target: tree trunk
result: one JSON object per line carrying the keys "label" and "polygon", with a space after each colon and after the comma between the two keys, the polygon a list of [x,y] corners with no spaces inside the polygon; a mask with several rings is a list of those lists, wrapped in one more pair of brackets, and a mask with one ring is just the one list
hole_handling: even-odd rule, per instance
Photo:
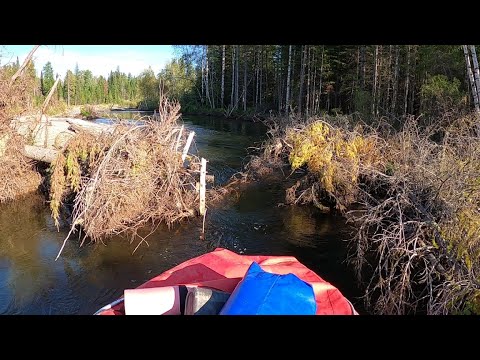
{"label": "tree trunk", "polygon": [[474,78],[474,73],[473,75],[472,67],[467,45],[463,45],[463,49],[465,57],[467,72],[469,78],[471,89],[472,95],[474,102],[475,110],[480,113],[480,108],[479,104],[478,93]]}
{"label": "tree trunk", "polygon": [[201,69],[201,103],[203,107],[204,99],[204,65],[204,59],[203,54],[202,52]]}
{"label": "tree trunk", "polygon": [[477,94],[477,100],[478,98],[480,103],[480,72],[479,67],[478,60],[475,47],[474,45],[470,45],[471,55],[473,62],[474,71],[473,72],[476,86]]}
{"label": "tree trunk", "polygon": [[254,100],[255,108],[256,110],[258,106],[259,92],[259,85],[260,81],[259,77],[260,59],[260,50],[259,52],[260,45],[255,48],[255,54],[254,58],[255,62],[255,90],[254,94],[255,102]]}
{"label": "tree trunk", "polygon": [[308,47],[307,58],[307,84],[306,105],[306,109],[305,111],[307,119],[309,116],[310,96],[310,91],[311,77],[310,72],[311,74],[311,47]]}
{"label": "tree trunk", "polygon": [[235,85],[235,108],[237,108],[239,101],[239,54],[240,50],[239,45],[236,45],[236,57],[235,76],[235,80],[236,78]]}
{"label": "tree trunk", "polygon": [[394,71],[393,90],[392,99],[391,112],[395,115],[397,97],[398,95],[398,87],[399,67],[399,48],[397,44],[395,47],[395,60]]}
{"label": "tree trunk", "polygon": [[209,86],[209,69],[208,50],[208,46],[206,46],[205,49],[205,87],[206,97],[208,102],[210,106],[211,109],[212,107],[212,103],[210,95]]}
{"label": "tree trunk", "polygon": [[67,105],[70,106],[70,77],[68,71],[67,74]]}
{"label": "tree trunk", "polygon": [[387,87],[386,100],[384,106],[385,109],[388,113],[390,106],[391,100],[390,93],[391,95],[392,77],[392,60],[393,54],[392,56],[393,51],[393,47],[391,44],[389,47],[389,56],[387,72]]}
{"label": "tree trunk", "polygon": [[99,135],[105,132],[110,133],[114,132],[117,125],[102,124],[98,124],[90,121],[80,119],[70,118],[66,118],[65,120],[69,125],[68,129],[75,131],[86,131],[90,133],[95,135]]}
{"label": "tree trunk", "polygon": [[312,60],[314,68],[313,74],[312,89],[311,109],[311,111],[314,115],[316,111],[315,108],[316,82],[317,71],[317,67],[315,55],[315,52],[313,52],[313,58]]}
{"label": "tree trunk", "polygon": [[315,113],[319,113],[318,112],[320,109],[321,98],[322,90],[322,83],[324,59],[324,46],[322,46],[321,64],[320,68],[319,81],[318,94],[317,92],[316,105],[315,103],[316,108]]}
{"label": "tree trunk", "polygon": [[235,105],[234,104],[235,83],[235,46],[232,46],[232,67],[231,86],[231,92],[230,107],[233,109]]}
{"label": "tree trunk", "polygon": [[276,66],[275,69],[275,73],[274,75],[276,80],[273,80],[277,82],[278,107],[278,112],[279,114],[283,112],[282,103],[282,94],[281,90],[282,82],[281,84],[282,79],[280,74],[280,70],[278,66]]}
{"label": "tree trunk", "polygon": [[415,90],[416,76],[416,71],[415,71],[417,63],[417,54],[418,46],[414,44],[412,53],[413,55],[413,64],[411,73],[413,73],[413,76],[410,82],[410,86],[411,90],[410,91],[410,95],[408,107],[408,113],[413,115],[414,111]]}
{"label": "tree trunk", "polygon": [[407,65],[406,72],[405,91],[404,111],[404,115],[408,114],[407,113],[408,99],[409,86],[410,76],[410,44],[407,48]]}
{"label": "tree trunk", "polygon": [[216,107],[215,97],[214,84],[214,69],[213,65],[210,71],[209,69],[210,78],[209,82],[210,84],[210,88],[211,100],[212,108],[215,109]]}
{"label": "tree trunk", "polygon": [[225,71],[225,50],[226,46],[224,44],[222,47],[222,66],[221,85],[221,106],[223,109],[224,105],[224,89]]}
{"label": "tree trunk", "polygon": [[290,98],[289,100],[290,92],[290,85],[291,65],[291,61],[292,49],[292,45],[289,45],[289,49],[288,66],[287,75],[286,94],[286,104],[285,102],[286,109],[286,113],[288,116],[289,108],[289,104]]}
{"label": "tree trunk", "polygon": [[306,54],[306,45],[301,46],[301,59],[300,80],[299,88],[298,103],[298,112],[301,116],[302,112],[302,102],[303,98],[304,82],[305,74]]}
{"label": "tree trunk", "polygon": [[[366,75],[365,77],[366,72],[365,63],[366,63],[365,58],[365,54],[366,50],[365,45],[361,45],[360,48],[360,53],[359,57],[360,57],[359,61],[360,65],[360,86],[363,91],[365,88],[365,83]],[[322,60],[323,58],[323,52],[322,54]]]}
{"label": "tree trunk", "polygon": [[377,96],[375,110],[375,115],[378,116],[379,114],[379,108],[381,107],[382,99],[382,83],[384,76],[382,76],[383,62],[383,46],[379,46],[378,59],[378,74],[377,85],[378,83]]}
{"label": "tree trunk", "polygon": [[50,100],[60,80],[60,77],[58,77],[50,90],[42,106],[41,110],[41,114],[44,114]]}
{"label": "tree trunk", "polygon": [[247,100],[247,61],[246,52],[244,52],[244,70],[243,89],[243,108],[244,112],[246,112],[247,106],[246,102]]}
{"label": "tree trunk", "polygon": [[[262,106],[262,101],[263,91],[262,93],[263,85],[263,63],[264,65],[263,58],[263,45],[261,45],[260,60],[260,76],[259,95],[259,105]],[[266,72],[267,73],[268,69]]]}
{"label": "tree trunk", "polygon": [[292,47],[291,66],[290,85],[290,92],[289,99],[292,106],[290,107],[293,107],[294,90],[295,76],[295,72],[296,66],[295,68],[296,60],[296,46],[294,46]]}
{"label": "tree trunk", "polygon": [[[356,75],[356,83],[359,84],[360,84],[360,46],[358,46],[357,49],[357,57],[356,62],[357,60],[356,66],[357,64]],[[353,98],[353,94],[354,96],[356,88],[353,88],[352,91],[352,100]]]}
{"label": "tree trunk", "polygon": [[379,45],[375,46],[374,61],[374,76],[373,80],[372,97],[372,115],[375,115],[376,98],[377,92],[377,88],[378,68],[378,46]]}
{"label": "tree trunk", "polygon": [[31,159],[48,163],[52,163],[56,158],[58,154],[58,151],[54,149],[48,149],[40,146],[24,145],[23,155]]}
{"label": "tree trunk", "polygon": [[10,81],[9,86],[11,86],[14,82],[23,72],[25,68],[26,68],[33,56],[33,55],[40,45],[35,45],[29,53],[22,64],[22,65],[16,72],[12,77]]}

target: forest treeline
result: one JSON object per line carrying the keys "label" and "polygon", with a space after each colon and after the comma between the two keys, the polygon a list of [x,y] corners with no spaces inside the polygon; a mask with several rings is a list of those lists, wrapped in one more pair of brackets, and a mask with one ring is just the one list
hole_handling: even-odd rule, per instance
{"label": "forest treeline", "polygon": [[235,112],[284,114],[291,111],[308,116],[324,113],[337,114],[359,113],[364,116],[394,116],[428,114],[449,110],[468,107],[475,98],[470,96],[471,90],[466,64],[466,58],[470,62],[473,75],[479,71],[474,46],[450,45],[250,45],[198,45],[194,46],[177,46],[178,56],[187,64],[193,64],[196,70],[195,92],[197,96],[193,105],[184,100],[182,104],[211,109],[223,109],[227,115]]}
{"label": "forest treeline", "polygon": [[[146,69],[137,76],[121,72],[119,67],[109,73],[108,77],[100,76],[94,76],[90,69],[82,70],[76,65],[73,71],[69,70],[61,77],[55,92],[53,103],[67,105],[102,104],[116,104],[143,109],[153,109],[158,108],[159,88],[159,74],[155,74],[151,68]],[[30,79],[30,86],[29,93],[31,97],[31,105],[35,106],[42,103],[59,75],[52,66],[50,62],[46,63],[40,72],[40,76],[37,76],[34,61],[30,61],[25,76]],[[4,71],[13,74],[20,68],[18,57],[16,62],[4,65]]]}
{"label": "forest treeline", "polygon": [[[180,101],[184,113],[207,113],[228,115],[281,115],[291,112],[308,116],[324,114],[347,114],[358,113],[364,118],[370,116],[436,115],[451,109],[467,109],[479,100],[477,83],[478,64],[474,46],[449,45],[186,45],[175,46],[175,56],[158,75],[150,68],[135,76],[122,72],[118,67],[107,76],[94,76],[91,70],[75,68],[63,75],[56,93],[57,101],[72,105],[112,103],[152,110],[158,106],[158,91],[160,82],[169,96]],[[36,104],[41,103],[53,84],[57,75],[51,64],[47,63],[42,69],[38,78],[35,74],[35,66],[32,62],[29,67],[29,76],[34,77],[32,93]],[[13,74],[19,66],[18,61],[9,65]],[[470,67],[465,66],[467,59]]]}

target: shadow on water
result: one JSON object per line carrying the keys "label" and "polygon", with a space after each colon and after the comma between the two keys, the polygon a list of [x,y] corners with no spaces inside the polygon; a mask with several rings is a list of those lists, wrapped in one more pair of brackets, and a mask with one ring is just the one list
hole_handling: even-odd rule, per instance
{"label": "shadow on water", "polygon": [[198,233],[198,229],[192,227],[193,223],[187,223],[184,229],[178,226],[170,231],[160,228],[149,241],[149,247],[143,245],[132,255],[137,243],[131,243],[126,239],[119,237],[111,239],[106,245],[101,243],[85,245],[80,249],[78,241],[69,241],[58,261],[54,260],[61,244],[67,233],[67,229],[61,228],[58,232],[50,218],[50,214],[41,197],[34,195],[12,203],[0,205],[0,314],[90,314],[103,305],[122,294],[124,289],[136,287],[156,274],[165,270],[192,256],[197,256],[207,251],[206,244],[196,240],[198,236],[190,235]]}
{"label": "shadow on water", "polygon": [[[351,273],[344,263],[345,253],[346,226],[341,218],[325,215],[311,207],[277,207],[283,201],[284,191],[278,184],[256,183],[235,196],[229,197],[214,207],[208,209],[206,220],[206,241],[199,239],[203,219],[198,218],[176,225],[171,229],[161,226],[147,240],[149,245],[143,244],[133,253],[138,243],[119,237],[111,239],[107,243],[87,244],[80,248],[78,239],[69,241],[58,261],[53,261],[69,229],[63,228],[57,230],[52,221],[48,207],[40,196],[33,195],[15,202],[0,205],[0,314],[90,314],[121,295],[125,288],[134,288],[150,278],[188,259],[219,247],[224,247],[242,254],[292,255],[337,287],[361,310],[355,298],[358,294]],[[196,131],[195,142],[192,151],[209,160],[208,172],[215,175],[215,185],[223,184],[240,169],[248,147],[258,145],[264,138],[265,130],[262,124],[243,121],[232,121],[207,117],[188,116],[182,119],[187,129]],[[134,116],[122,114],[126,118]]]}

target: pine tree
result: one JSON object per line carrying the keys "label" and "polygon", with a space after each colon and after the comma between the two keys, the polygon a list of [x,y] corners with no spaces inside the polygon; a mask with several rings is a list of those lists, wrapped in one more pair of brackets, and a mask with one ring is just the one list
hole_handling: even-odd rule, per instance
{"label": "pine tree", "polygon": [[46,96],[55,82],[53,69],[51,63],[47,62],[43,68],[41,74],[41,86],[42,96]]}

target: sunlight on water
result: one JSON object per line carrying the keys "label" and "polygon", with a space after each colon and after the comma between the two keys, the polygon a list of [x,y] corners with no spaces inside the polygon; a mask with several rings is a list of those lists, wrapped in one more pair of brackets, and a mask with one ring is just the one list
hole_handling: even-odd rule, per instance
{"label": "sunlight on water", "polygon": [[[206,241],[200,241],[201,219],[194,219],[175,226],[171,229],[161,226],[147,239],[149,246],[142,244],[136,252],[132,254],[137,244],[122,238],[111,239],[104,244],[87,244],[80,248],[78,239],[74,237],[67,245],[58,261],[53,261],[67,233],[67,228],[55,229],[48,207],[41,196],[33,195],[11,203],[0,205],[0,314],[91,314],[123,293],[124,288],[135,288],[150,278],[190,258],[212,250],[216,247],[224,247],[239,253],[256,254],[292,255],[336,286],[350,299],[357,295],[351,275],[342,262],[345,257],[344,235],[341,230],[346,226],[340,219],[324,215],[312,207],[277,207],[283,200],[284,192],[281,187],[268,184],[255,184],[238,196],[228,198],[216,207],[209,208],[206,219]],[[215,185],[223,184],[236,172],[240,170],[249,146],[258,145],[263,139],[265,130],[262,124],[242,121],[232,121],[209,117],[185,116],[182,120],[188,130],[196,131],[195,143],[191,151],[208,159],[208,172],[215,175]],[[122,112],[121,116],[128,119],[136,115],[146,115]],[[98,122],[109,122],[99,118]]]}

